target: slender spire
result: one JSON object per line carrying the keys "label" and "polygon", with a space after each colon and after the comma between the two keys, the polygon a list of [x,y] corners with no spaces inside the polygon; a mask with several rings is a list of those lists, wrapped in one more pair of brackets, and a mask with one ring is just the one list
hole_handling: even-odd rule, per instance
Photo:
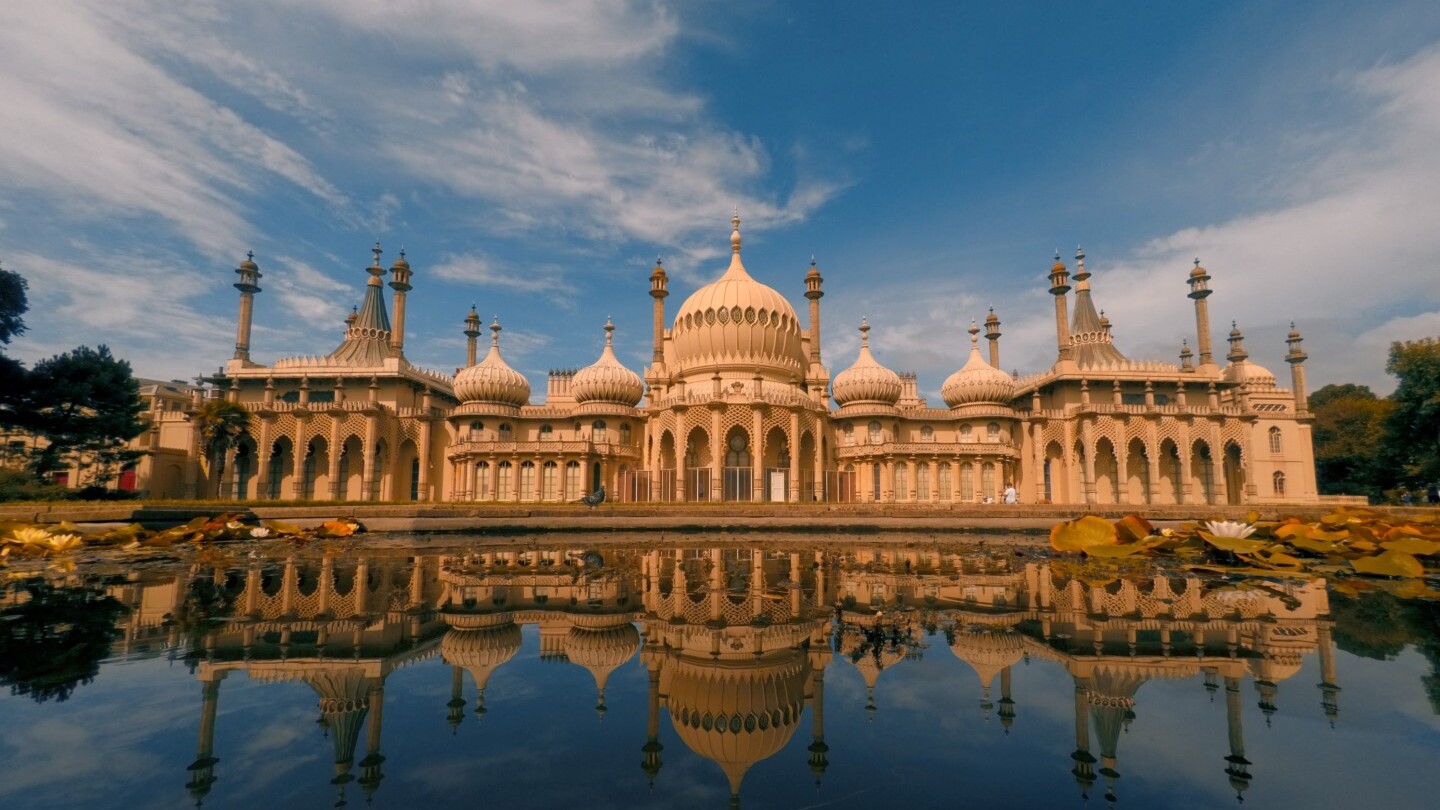
{"label": "slender spire", "polygon": [[607,348],[613,348],[613,334],[615,327],[611,318],[608,314],[607,319],[604,329],[606,333],[605,344]]}
{"label": "slender spire", "polygon": [[1237,322],[1232,320],[1232,329],[1229,334],[1227,340],[1230,345],[1230,349],[1227,355],[1227,360],[1233,363],[1241,362],[1248,359],[1248,351],[1244,348],[1243,341],[1243,335],[1238,328]]}
{"label": "slender spire", "polygon": [[498,347],[498,343],[499,335],[502,330],[502,327],[498,319],[498,314],[495,315],[491,325],[489,327],[492,333],[492,347]]}
{"label": "slender spire", "polygon": [[732,252],[737,254],[740,253],[742,241],[740,230],[740,219],[738,215],[738,206],[732,211],[732,232],[731,236]]}
{"label": "slender spire", "polygon": [[866,318],[862,315],[862,320],[859,329],[862,340],[862,349],[868,349],[868,334],[871,328]]}

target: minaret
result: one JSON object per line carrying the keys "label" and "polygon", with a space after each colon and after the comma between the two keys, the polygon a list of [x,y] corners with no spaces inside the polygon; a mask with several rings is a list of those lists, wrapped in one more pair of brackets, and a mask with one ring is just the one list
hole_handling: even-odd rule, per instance
{"label": "minaret", "polygon": [[1292,320],[1286,342],[1290,348],[1285,358],[1286,362],[1290,364],[1292,373],[1292,384],[1295,406],[1297,414],[1305,414],[1308,410],[1308,400],[1305,381],[1304,362],[1309,358],[1303,349],[1303,339]]}
{"label": "minaret", "polygon": [[[393,301],[394,319],[392,333],[392,345],[397,353],[403,354],[403,347],[405,332],[405,315],[406,293],[412,289],[410,265],[406,259],[405,251],[402,246],[397,259],[390,269],[392,279],[388,285],[394,290]],[[379,242],[376,246],[377,265],[379,254]]]}
{"label": "minaret", "polygon": [[663,764],[661,758],[663,747],[658,738],[659,729],[660,677],[660,666],[656,653],[647,647],[647,656],[648,684],[647,740],[641,750],[644,755],[641,767],[647,778],[649,785],[653,788],[654,782]]}
{"label": "minaret", "polygon": [[1231,363],[1236,363],[1244,361],[1248,359],[1248,352],[1243,345],[1243,336],[1241,332],[1238,328],[1237,322],[1232,321],[1232,329],[1227,338],[1230,348],[1225,358]]}
{"label": "minaret", "polygon": [[829,764],[827,754],[829,747],[824,740],[824,667],[820,666],[812,670],[813,693],[812,700],[812,743],[807,749],[810,754],[809,761],[810,770],[814,776],[817,787],[821,784],[822,778]]}
{"label": "minaret", "polygon": [[1061,362],[1072,359],[1072,354],[1069,337],[1069,323],[1066,294],[1071,288],[1069,281],[1069,273],[1056,251],[1055,262],[1050,270],[1051,292],[1055,299],[1058,357]]}
{"label": "minaret", "polygon": [[653,365],[652,370],[659,374],[663,367],[663,348],[665,312],[664,300],[668,295],[668,277],[663,267],[662,260],[657,257],[656,264],[650,276],[651,286],[650,294],[653,299],[653,322],[654,336],[652,361]]}
{"label": "minaret", "polygon": [[1186,372],[1194,372],[1194,367],[1192,361],[1193,354],[1188,344],[1188,340],[1182,339],[1182,348],[1179,355],[1181,363],[1180,370]]}
{"label": "minaret", "polygon": [[1248,772],[1248,767],[1252,764],[1244,755],[1243,731],[1241,721],[1240,683],[1238,678],[1225,677],[1228,737],[1230,753],[1225,759],[1229,764],[1225,770],[1231,785],[1236,791],[1237,799],[1243,800],[1243,791],[1248,787],[1252,777]]}
{"label": "minaret", "polygon": [[1322,621],[1317,624],[1317,636],[1321,666],[1322,683],[1318,684],[1322,694],[1322,707],[1332,729],[1338,715],[1338,693],[1342,691],[1337,682],[1332,634],[1332,621]]}
{"label": "minaret", "polygon": [[463,697],[463,669],[457,665],[452,665],[452,679],[451,700],[446,704],[447,710],[447,722],[452,730],[452,736],[458,733],[458,729],[464,718],[464,707],[466,703]]}
{"label": "minaret", "polygon": [[358,783],[369,804],[383,777],[381,766],[386,759],[380,752],[384,696],[384,679],[376,678],[371,680],[367,696],[369,711],[367,734],[366,756],[360,761],[361,773]]}
{"label": "minaret", "polygon": [[1187,296],[1194,300],[1200,367],[1214,366],[1211,345],[1211,335],[1208,311],[1208,304],[1206,300],[1211,293],[1208,283],[1211,277],[1206,269],[1200,266],[1198,256],[1194,261],[1194,266],[1189,276],[1190,291]]}
{"label": "minaret", "polygon": [[1097,779],[1093,767],[1097,760],[1089,751],[1089,720],[1088,699],[1089,695],[1088,680],[1074,676],[1074,702],[1076,750],[1070,755],[1076,766],[1070,770],[1082,792],[1082,798],[1088,799],[1088,791]]}
{"label": "minaret", "polygon": [[196,759],[187,769],[191,774],[187,787],[197,807],[201,806],[204,798],[210,791],[217,778],[214,774],[214,766],[220,761],[213,756],[214,746],[214,736],[220,684],[226,674],[222,671],[211,675],[211,679],[203,681],[202,690],[202,710]]}
{"label": "minaret", "polygon": [[985,321],[985,336],[989,343],[989,362],[992,367],[999,369],[1000,365],[999,339],[1002,334],[1000,330],[1001,323],[991,307]]}
{"label": "minaret", "polygon": [[812,255],[809,268],[805,278],[806,289],[805,296],[809,301],[809,361],[812,366],[818,366],[820,362],[821,325],[820,314],[820,299],[823,295],[822,285],[823,278],[818,270],[815,257]]}
{"label": "minaret", "polygon": [[253,296],[262,290],[257,284],[262,275],[257,264],[253,262],[253,251],[251,251],[235,271],[241,279],[233,285],[240,293],[240,301],[234,359],[249,361],[250,357],[249,353],[251,332],[253,305]]}
{"label": "minaret", "polygon": [[1008,736],[1015,719],[1015,703],[1011,695],[1011,676],[1012,666],[1006,666],[1001,671],[1001,696],[998,713],[1004,732]]}
{"label": "minaret", "polygon": [[467,338],[467,356],[466,367],[475,366],[477,356],[477,339],[481,332],[481,323],[475,306],[472,302],[472,306],[465,320],[465,328],[464,333]]}

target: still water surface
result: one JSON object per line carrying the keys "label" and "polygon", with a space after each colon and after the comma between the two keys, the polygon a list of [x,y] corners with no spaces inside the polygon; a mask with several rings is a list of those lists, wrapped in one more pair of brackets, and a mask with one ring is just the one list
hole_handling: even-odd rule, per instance
{"label": "still water surface", "polygon": [[1440,609],[1431,603],[1331,593],[1321,579],[1226,584],[1144,567],[1116,577],[1026,548],[749,537],[744,544],[693,539],[595,547],[478,540],[439,551],[386,542],[178,554],[151,560],[94,559],[71,571],[14,572],[0,593],[0,807],[375,807],[797,808],[950,807],[1237,807],[1433,807],[1440,792]]}

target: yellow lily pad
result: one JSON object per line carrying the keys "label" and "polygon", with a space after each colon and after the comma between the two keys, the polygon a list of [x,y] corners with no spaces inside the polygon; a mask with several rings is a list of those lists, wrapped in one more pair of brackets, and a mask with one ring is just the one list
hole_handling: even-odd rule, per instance
{"label": "yellow lily pad", "polygon": [[1424,575],[1423,565],[1412,555],[1397,551],[1388,551],[1373,557],[1364,557],[1351,560],[1352,567],[1359,573],[1380,576],[1405,577],[1420,577]]}
{"label": "yellow lily pad", "polygon": [[1129,514],[1116,523],[1115,527],[1120,543],[1132,543],[1142,541],[1154,533],[1154,528],[1146,519],[1134,514]]}
{"label": "yellow lily pad", "polygon": [[1271,544],[1266,541],[1242,538],[1217,536],[1207,532],[1202,531],[1198,533],[1207,543],[1216,548],[1233,553],[1251,553],[1266,548]]}
{"label": "yellow lily pad", "polygon": [[1052,530],[1050,536],[1052,547],[1058,551],[1081,551],[1091,546],[1112,545],[1117,542],[1117,534],[1115,526],[1108,521],[1098,517],[1087,515],[1075,520],[1058,524]]}
{"label": "yellow lily pad", "polygon": [[1088,556],[1100,558],[1121,558],[1143,553],[1147,550],[1145,546],[1136,543],[1101,545],[1100,544],[1087,546],[1081,550]]}
{"label": "yellow lily pad", "polygon": [[1306,538],[1296,538],[1289,541],[1289,545],[1295,548],[1319,554],[1330,554],[1337,553],[1342,548],[1331,542]]}
{"label": "yellow lily pad", "polygon": [[1405,536],[1398,539],[1380,543],[1381,547],[1389,551],[1395,551],[1418,556],[1431,556],[1440,553],[1440,542]]}

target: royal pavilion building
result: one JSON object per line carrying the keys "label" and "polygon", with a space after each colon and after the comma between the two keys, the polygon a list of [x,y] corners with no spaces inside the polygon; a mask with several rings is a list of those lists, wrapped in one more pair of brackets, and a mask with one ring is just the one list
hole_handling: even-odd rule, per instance
{"label": "royal pavilion building", "polygon": [[[473,306],[465,321],[466,363],[452,376],[416,367],[405,356],[405,311],[413,272],[403,252],[386,271],[376,244],[362,302],[349,316],[340,344],[327,356],[282,358],[266,366],[251,359],[251,319],[263,273],[251,257],[237,268],[240,303],[235,356],[211,378],[211,394],[240,402],[254,414],[249,432],[220,465],[202,465],[192,450],[182,489],[201,498],[517,503],[571,502],[604,487],[609,501],[735,501],[953,504],[999,502],[1012,483],[1022,503],[1172,505],[1314,502],[1317,495],[1301,336],[1293,328],[1287,340],[1292,387],[1280,388],[1273,373],[1250,360],[1240,329],[1232,327],[1223,359],[1212,345],[1208,306],[1210,274],[1197,261],[1187,280],[1196,318],[1195,350],[1184,344],[1177,363],[1130,360],[1113,343],[1109,320],[1097,309],[1083,252],[1077,252],[1073,272],[1057,257],[1047,276],[1056,316],[1056,360],[1048,369],[1016,377],[1000,369],[1000,322],[993,311],[970,331],[936,406],[920,395],[916,376],[884,365],[884,324],[861,323],[855,360],[832,378],[820,352],[823,278],[813,260],[801,280],[808,310],[803,320],[784,295],[756,279],[742,262],[740,221],[734,218],[729,269],[668,314],[669,277],[659,261],[649,276],[653,315],[651,363],[638,371],[626,367],[615,354],[616,326],[608,321],[596,339],[598,359],[583,368],[550,371],[542,398],[505,359],[500,320],[490,323],[488,351],[478,354],[484,327]],[[165,446],[198,447],[192,412],[167,414]]]}

